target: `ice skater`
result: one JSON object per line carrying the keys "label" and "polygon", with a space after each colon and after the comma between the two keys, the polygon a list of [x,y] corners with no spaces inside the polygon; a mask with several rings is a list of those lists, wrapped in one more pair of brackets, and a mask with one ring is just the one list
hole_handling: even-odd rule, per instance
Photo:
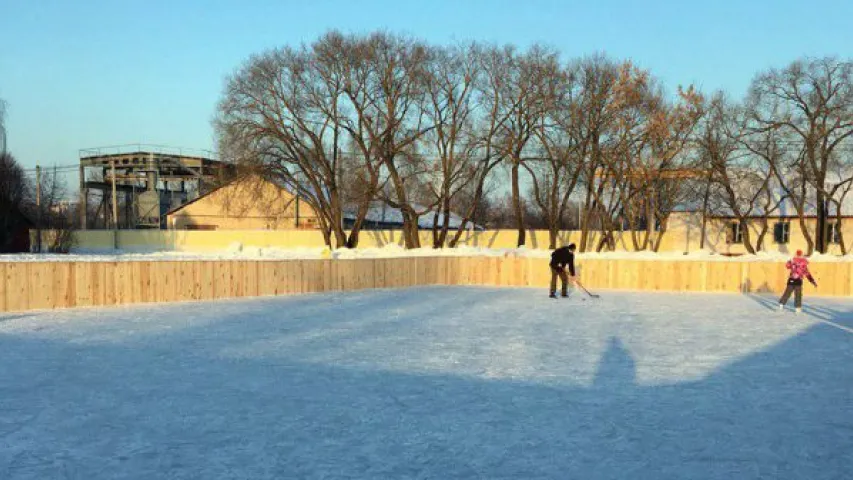
{"label": "ice skater", "polygon": [[802,254],[802,250],[797,250],[794,258],[786,262],[786,267],[789,271],[789,276],[786,288],[779,302],[779,310],[783,310],[792,293],[795,295],[795,309],[796,313],[801,313],[802,307],[802,299],[803,279],[806,278],[814,287],[818,287],[808,268],[808,261]]}
{"label": "ice skater", "polygon": [[[554,251],[551,256],[550,267],[552,275],[551,278],[549,298],[557,298],[556,293],[557,282],[558,276],[561,281],[561,293],[562,297],[568,297],[568,284],[571,280],[572,284],[576,281],[574,262],[574,252],[576,247],[574,243],[567,246],[559,248]],[[568,276],[565,269],[568,268]]]}

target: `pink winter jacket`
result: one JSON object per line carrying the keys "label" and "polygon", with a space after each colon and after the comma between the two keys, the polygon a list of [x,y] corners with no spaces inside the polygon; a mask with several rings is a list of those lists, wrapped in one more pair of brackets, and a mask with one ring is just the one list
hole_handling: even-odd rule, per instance
{"label": "pink winter jacket", "polygon": [[808,268],[808,260],[803,257],[796,257],[786,262],[786,268],[790,271],[789,275],[789,279],[798,280],[807,279],[814,284],[815,282]]}

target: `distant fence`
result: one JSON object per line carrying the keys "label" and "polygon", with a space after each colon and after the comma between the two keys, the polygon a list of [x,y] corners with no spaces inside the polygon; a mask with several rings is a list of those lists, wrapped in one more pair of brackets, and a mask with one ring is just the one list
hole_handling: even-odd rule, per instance
{"label": "distant fence", "polygon": [[[159,302],[191,301],[379,288],[394,288],[424,285],[483,285],[537,287],[546,289],[551,277],[546,259],[502,257],[408,257],[381,259],[253,261],[8,262],[0,262],[0,312]],[[640,290],[644,291],[778,293],[784,288],[785,270],[781,263],[760,262],[607,260],[583,260],[579,270],[583,284],[590,289]],[[844,296],[852,294],[853,262],[812,263],[812,270],[820,284],[819,295]]]}
{"label": "distant fence", "polygon": [[[104,251],[116,248],[128,251],[163,251],[222,252],[238,244],[247,247],[290,249],[297,248],[321,248],[325,246],[323,235],[319,230],[219,230],[215,231],[189,230],[87,230],[74,232],[74,243],[76,248],[93,251]],[[517,230],[488,230],[484,231],[466,231],[459,239],[458,246],[498,249],[514,249],[517,245]],[[404,246],[402,230],[365,230],[360,232],[358,248],[380,248],[390,245]],[[687,244],[683,232],[674,230],[663,237],[660,251],[674,251],[681,252],[699,249],[698,238],[693,230],[691,244]],[[532,249],[549,249],[550,235],[547,230],[526,230],[526,247]],[[565,230],[558,234],[558,245],[565,245],[571,242],[580,243],[580,232]],[[617,232],[615,237],[616,251],[632,251],[630,235]],[[431,248],[433,244],[432,231],[419,231],[420,244],[425,248]],[[590,248],[594,250],[601,238],[601,232],[590,232],[589,237]],[[31,230],[31,244],[36,245],[36,232]],[[51,232],[43,232],[44,238],[51,238]]]}

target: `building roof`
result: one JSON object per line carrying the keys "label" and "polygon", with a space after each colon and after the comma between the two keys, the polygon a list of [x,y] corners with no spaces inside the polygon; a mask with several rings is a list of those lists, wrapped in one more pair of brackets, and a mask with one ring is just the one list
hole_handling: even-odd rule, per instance
{"label": "building roof", "polygon": [[[371,202],[365,221],[393,225],[403,225],[403,216],[401,210],[390,206],[384,201],[376,200]],[[190,201],[168,211],[165,215],[172,215],[219,190],[236,182],[245,180],[248,176],[242,176],[207,192]],[[418,223],[420,229],[433,229],[434,211],[427,211],[420,216]],[[351,205],[345,209],[343,216],[345,220],[355,220],[357,205]],[[449,228],[458,229],[463,219],[458,215],[452,212],[449,219]],[[273,185],[292,194],[291,189],[275,181],[268,181]],[[438,224],[442,225],[444,221],[444,215],[440,213],[438,217]],[[425,210],[423,206],[416,204],[412,206],[418,211]],[[481,228],[469,221],[468,228],[475,229]]]}
{"label": "building roof", "polygon": [[[398,225],[403,226],[403,215],[400,209],[392,207],[383,201],[376,200],[371,202],[368,212],[365,218],[366,221],[383,224]],[[414,204],[413,207],[416,211],[427,210],[427,211],[419,216],[418,223],[419,228],[425,229],[429,229],[433,228],[433,222],[435,218],[435,211],[426,209],[426,207],[420,205]],[[458,215],[451,212],[449,219],[449,228],[454,229],[458,229],[464,219]],[[351,206],[344,214],[344,218],[348,220],[354,220],[356,216],[355,206]],[[438,218],[438,226],[443,225],[444,221],[444,214],[439,213]],[[480,227],[469,221],[467,226],[471,229],[479,229]]]}

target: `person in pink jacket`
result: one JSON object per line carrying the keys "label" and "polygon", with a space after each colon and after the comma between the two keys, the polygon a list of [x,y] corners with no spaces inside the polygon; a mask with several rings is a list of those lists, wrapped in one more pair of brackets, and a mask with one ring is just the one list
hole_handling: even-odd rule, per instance
{"label": "person in pink jacket", "polygon": [[795,309],[796,313],[800,313],[802,308],[802,296],[803,278],[807,279],[813,286],[818,287],[808,268],[808,261],[802,254],[802,250],[797,250],[794,258],[786,262],[786,267],[789,272],[789,277],[787,282],[787,286],[779,302],[779,309],[782,310],[793,292],[795,295]]}

